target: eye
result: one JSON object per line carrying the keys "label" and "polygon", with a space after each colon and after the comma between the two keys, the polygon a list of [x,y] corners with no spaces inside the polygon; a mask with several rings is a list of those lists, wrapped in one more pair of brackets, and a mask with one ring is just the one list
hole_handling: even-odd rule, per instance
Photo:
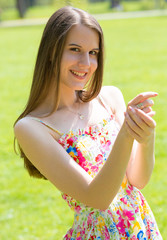
{"label": "eye", "polygon": [[91,55],[97,56],[98,54],[98,52],[93,50],[89,52]]}
{"label": "eye", "polygon": [[78,48],[70,48],[70,50],[75,52],[79,52],[81,50]]}

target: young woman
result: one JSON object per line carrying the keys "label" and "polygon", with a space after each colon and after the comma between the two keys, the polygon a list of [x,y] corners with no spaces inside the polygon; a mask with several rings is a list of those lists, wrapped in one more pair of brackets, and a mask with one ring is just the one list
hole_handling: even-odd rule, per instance
{"label": "young woman", "polygon": [[63,239],[110,239],[114,240],[123,239],[162,239],[153,215],[146,201],[140,191],[149,181],[154,165],[154,136],[156,124],[152,117],[156,114],[152,111],[153,100],[151,98],[157,96],[157,93],[151,92],[141,93],[128,103],[127,109],[121,93],[115,86],[102,87],[103,69],[103,34],[100,26],[94,18],[82,10],[70,7],[64,7],[53,14],[45,27],[38,53],[30,96],[26,108],[17,120],[14,127],[15,135],[19,145],[21,155],[24,159],[26,168],[31,176],[48,179],[52,183],[62,192],[62,197],[74,212],[74,223]]}

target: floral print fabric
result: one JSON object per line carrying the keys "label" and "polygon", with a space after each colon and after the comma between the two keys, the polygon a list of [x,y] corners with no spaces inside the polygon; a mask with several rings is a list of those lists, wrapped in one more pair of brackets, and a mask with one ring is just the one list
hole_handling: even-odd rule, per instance
{"label": "floral print fabric", "polygon": [[[74,222],[72,227],[66,234],[63,239],[68,240],[91,240],[95,239],[100,240],[105,240],[109,239],[116,240],[126,239],[141,240],[160,240],[162,239],[152,212],[145,199],[139,190],[128,183],[126,176],[125,177],[119,191],[107,210],[102,210],[91,208],[81,203],[64,193],[62,195],[63,199],[67,202],[69,206],[74,212]],[[66,150],[71,157],[93,178],[101,168],[105,162],[111,150],[119,130],[116,122],[112,116],[96,125],[82,129],[72,131],[68,134],[63,135],[59,140],[59,142]]]}

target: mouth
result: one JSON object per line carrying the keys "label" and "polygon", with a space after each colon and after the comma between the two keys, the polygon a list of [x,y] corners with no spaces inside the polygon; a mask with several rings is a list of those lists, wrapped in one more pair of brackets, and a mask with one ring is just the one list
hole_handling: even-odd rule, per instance
{"label": "mouth", "polygon": [[84,78],[87,74],[87,72],[80,72],[72,70],[69,71],[75,76],[79,78]]}

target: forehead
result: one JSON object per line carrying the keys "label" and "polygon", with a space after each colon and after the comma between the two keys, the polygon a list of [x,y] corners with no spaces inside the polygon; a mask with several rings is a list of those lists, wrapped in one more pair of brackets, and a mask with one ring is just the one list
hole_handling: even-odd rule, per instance
{"label": "forehead", "polygon": [[76,24],[78,25],[73,26],[69,32],[67,36],[66,43],[67,45],[73,43],[80,45],[81,47],[88,46],[94,48],[99,48],[99,36],[96,30],[90,28],[86,26],[81,24]]}

